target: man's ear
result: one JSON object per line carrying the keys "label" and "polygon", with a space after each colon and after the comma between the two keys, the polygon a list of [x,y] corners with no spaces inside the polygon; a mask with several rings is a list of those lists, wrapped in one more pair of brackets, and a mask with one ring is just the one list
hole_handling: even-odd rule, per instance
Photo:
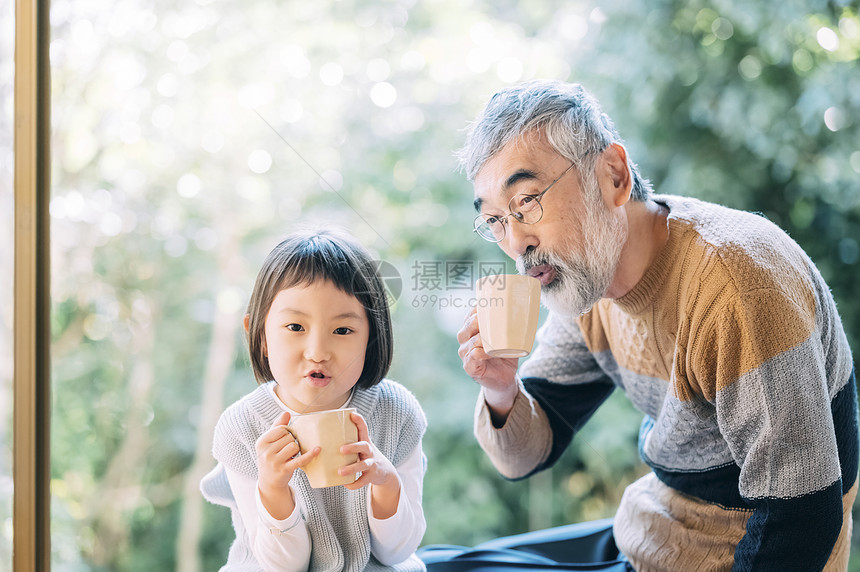
{"label": "man's ear", "polygon": [[612,143],[604,150],[602,158],[605,167],[601,171],[605,199],[608,205],[614,207],[621,207],[629,201],[633,184],[632,174],[627,161],[626,149],[620,144]]}

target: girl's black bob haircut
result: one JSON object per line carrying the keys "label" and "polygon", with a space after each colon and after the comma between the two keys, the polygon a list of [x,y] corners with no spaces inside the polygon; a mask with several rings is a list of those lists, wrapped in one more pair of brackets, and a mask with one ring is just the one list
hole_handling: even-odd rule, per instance
{"label": "girl's black bob haircut", "polygon": [[272,380],[273,376],[264,352],[265,342],[265,321],[273,300],[281,290],[297,286],[306,286],[316,282],[328,280],[345,293],[355,296],[365,309],[370,329],[363,370],[356,384],[357,388],[368,388],[380,382],[388,372],[393,356],[393,334],[387,297],[383,282],[378,271],[379,261],[374,260],[365,249],[346,233],[332,229],[294,232],[277,245],[267,256],[257,277],[246,312],[247,324],[247,339],[252,367],[258,385]]}

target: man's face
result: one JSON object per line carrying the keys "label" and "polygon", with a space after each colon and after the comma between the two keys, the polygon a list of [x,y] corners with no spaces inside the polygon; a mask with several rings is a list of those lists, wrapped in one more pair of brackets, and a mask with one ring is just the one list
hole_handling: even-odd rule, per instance
{"label": "man's face", "polygon": [[[505,237],[499,244],[503,251],[514,260],[520,273],[531,275],[541,280],[544,304],[553,311],[567,314],[578,315],[588,311],[605,293],[614,277],[621,251],[626,241],[626,227],[620,218],[608,210],[593,174],[579,172],[575,167],[557,182],[542,198],[543,216],[538,223],[530,225],[508,219]],[[550,147],[540,132],[533,132],[508,144],[488,161],[477,174],[474,185],[476,204],[480,213],[507,217],[509,200],[517,194],[539,194],[569,166],[570,162]]]}

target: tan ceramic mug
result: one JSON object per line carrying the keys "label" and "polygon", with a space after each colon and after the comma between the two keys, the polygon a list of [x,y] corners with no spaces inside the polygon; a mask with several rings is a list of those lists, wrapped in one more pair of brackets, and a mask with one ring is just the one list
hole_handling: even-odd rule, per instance
{"label": "tan ceramic mug", "polygon": [[476,284],[476,305],[481,338],[485,352],[492,357],[517,358],[526,356],[532,351],[539,317],[541,281],[528,275],[507,274],[488,276],[479,279]]}
{"label": "tan ceramic mug", "polygon": [[356,442],[358,438],[357,427],[350,418],[350,413],[356,411],[354,407],[343,409],[315,412],[293,416],[286,428],[298,442],[301,454],[306,454],[317,446],[321,448],[319,455],[307,464],[303,469],[312,488],[321,488],[349,484],[356,480],[356,474],[339,475],[338,471],[341,467],[354,463],[359,459],[357,454],[343,455],[340,451],[341,446]]}

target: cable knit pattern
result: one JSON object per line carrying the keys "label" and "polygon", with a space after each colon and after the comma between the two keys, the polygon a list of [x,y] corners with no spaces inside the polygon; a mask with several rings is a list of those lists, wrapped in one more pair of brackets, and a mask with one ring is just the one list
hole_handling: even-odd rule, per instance
{"label": "cable knit pattern", "polygon": [[[384,566],[372,556],[367,509],[367,486],[353,492],[343,487],[311,488],[303,471],[297,470],[290,483],[295,488],[298,504],[308,525],[312,543],[310,570],[322,572],[393,570],[406,572],[424,570],[425,566],[415,555],[395,566]],[[365,419],[375,445],[395,466],[402,462],[420,442],[426,429],[426,418],[415,397],[403,386],[390,380],[384,380],[368,390],[356,390],[350,403]],[[256,480],[255,442],[262,433],[269,429],[283,411],[264,386],[260,387],[229,407],[222,415],[216,427],[213,443],[213,455],[221,464]],[[200,485],[205,497],[211,502],[231,507],[237,538],[231,547],[225,571],[261,570],[249,549],[247,537],[226,479],[215,471]]]}
{"label": "cable knit pattern", "polygon": [[[601,300],[589,313],[577,319],[551,314],[538,335],[538,347],[519,372],[528,399],[517,399],[506,426],[497,431],[477,416],[476,435],[495,462],[514,477],[526,476],[555,463],[576,431],[618,386],[645,415],[640,432],[639,453],[654,473],[630,486],[621,502],[615,523],[616,543],[638,570],[845,570],[850,545],[851,505],[856,494],[858,459],[857,399],[851,352],[831,294],[811,259],[783,231],[762,217],[687,198],[656,195],[655,200],[669,207],[669,240],[636,287],[619,300]],[[539,462],[516,463],[529,455],[506,446],[508,425],[526,426],[532,447],[548,451]],[[546,415],[535,414],[533,401]],[[552,441],[546,446],[547,425]]]}

